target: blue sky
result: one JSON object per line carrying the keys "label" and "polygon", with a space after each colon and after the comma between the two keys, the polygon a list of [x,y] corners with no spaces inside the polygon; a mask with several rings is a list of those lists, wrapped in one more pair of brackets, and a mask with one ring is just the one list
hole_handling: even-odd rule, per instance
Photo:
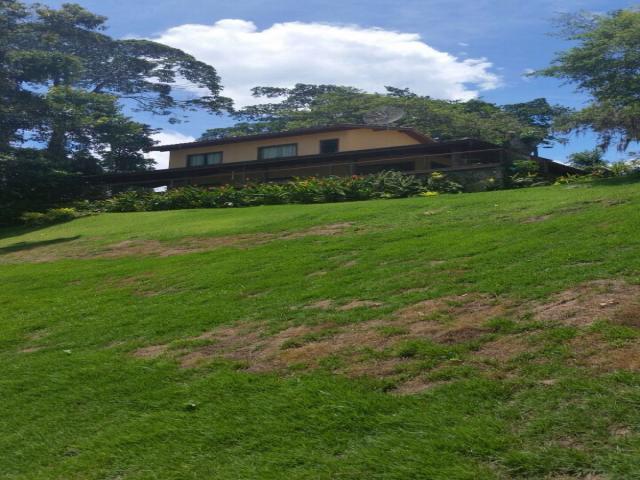
{"label": "blue sky", "polygon": [[[367,0],[282,0],[269,2],[253,0],[186,0],[178,1],[156,0],[79,0],[85,8],[108,17],[108,34],[117,37],[131,36],[157,39],[187,50],[218,68],[226,92],[241,102],[249,100],[242,97],[250,85],[322,81],[335,76],[340,84],[349,81],[356,86],[374,90],[377,82],[392,81],[399,87],[409,86],[417,91],[442,97],[478,95],[488,101],[504,104],[545,97],[551,102],[576,107],[585,103],[585,96],[553,79],[524,78],[525,71],[546,66],[556,52],[569,46],[565,41],[552,35],[552,20],[558,13],[585,10],[600,12],[633,6],[636,2],[609,0],[532,0],[525,2],[510,0]],[[166,140],[199,135],[205,128],[228,125],[228,119],[198,113],[187,123],[169,126],[161,117],[138,117],[154,126],[167,129]],[[594,147],[594,138],[589,135],[572,139],[571,144],[543,151],[543,155],[562,161],[571,152]],[[614,159],[620,155],[611,150],[607,157]],[[48,5],[57,6],[64,2],[48,1]],[[405,50],[413,50],[414,57],[406,56]],[[258,55],[249,61],[247,51]],[[421,63],[420,69],[414,70],[411,64]]]}

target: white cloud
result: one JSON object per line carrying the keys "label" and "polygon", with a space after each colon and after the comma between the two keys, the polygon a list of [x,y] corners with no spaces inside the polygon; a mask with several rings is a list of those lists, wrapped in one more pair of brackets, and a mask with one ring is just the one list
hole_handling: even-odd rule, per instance
{"label": "white cloud", "polygon": [[354,86],[369,91],[383,91],[384,84],[404,88],[408,87],[417,93],[445,99],[467,99],[475,97],[482,91],[497,88],[500,84],[500,77],[491,71],[492,65],[486,58],[460,59],[448,53],[436,50],[422,41],[418,34],[397,32],[376,28],[365,28],[354,25],[341,25],[293,22],[277,23],[260,31],[253,22],[237,19],[223,19],[211,25],[187,24],[177,26],[160,33],[154,40],[179,48],[214,66],[221,76],[225,95],[232,97],[239,106],[257,102],[250,95],[250,88],[258,85],[287,87],[299,83],[326,83]]}
{"label": "white cloud", "polygon": [[[194,137],[186,135],[173,131],[164,131],[152,135],[152,139],[159,141],[159,145],[163,145],[188,142],[195,141]],[[155,162],[155,169],[163,169],[168,168],[169,158],[169,152],[159,152],[155,151],[147,153],[147,156],[153,158]]]}

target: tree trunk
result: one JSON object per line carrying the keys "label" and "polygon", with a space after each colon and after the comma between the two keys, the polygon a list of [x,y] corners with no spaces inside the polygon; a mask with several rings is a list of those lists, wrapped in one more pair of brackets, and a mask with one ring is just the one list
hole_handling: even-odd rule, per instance
{"label": "tree trunk", "polygon": [[47,147],[47,155],[51,161],[59,165],[63,165],[67,163],[66,138],[65,130],[59,125],[53,125],[52,132]]}

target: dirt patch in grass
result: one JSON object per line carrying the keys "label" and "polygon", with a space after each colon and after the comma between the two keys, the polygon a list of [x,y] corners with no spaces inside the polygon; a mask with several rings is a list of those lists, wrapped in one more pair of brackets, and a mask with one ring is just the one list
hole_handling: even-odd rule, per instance
{"label": "dirt patch in grass", "polygon": [[467,294],[463,295],[427,300],[402,309],[396,313],[396,322],[407,326],[410,336],[430,338],[438,342],[449,344],[472,340],[489,332],[485,325],[488,320],[505,314],[510,308],[506,302],[483,296]]}
{"label": "dirt patch in grass", "polygon": [[636,341],[632,341],[626,344],[620,346],[614,345],[604,339],[598,334],[588,334],[575,339],[570,344],[574,361],[579,365],[589,367],[599,371],[610,372],[608,371],[623,370],[640,371],[640,342]]}
{"label": "dirt patch in grass", "polygon": [[321,271],[319,271],[313,272],[307,275],[307,277],[312,278],[316,277],[325,276],[328,272],[323,270]]}
{"label": "dirt patch in grass", "polygon": [[381,307],[384,304],[381,302],[366,300],[354,300],[350,302],[337,308],[337,310],[344,311],[350,310],[358,308],[365,308],[363,307],[371,308]]}
{"label": "dirt patch in grass", "polygon": [[43,328],[42,329],[36,330],[33,331],[27,334],[26,337],[29,341],[37,341],[42,339],[49,335],[49,331],[47,329]]}
{"label": "dirt patch in grass", "polygon": [[501,362],[507,362],[526,352],[531,350],[530,344],[526,341],[526,337],[522,334],[518,335],[508,335],[489,342],[485,344],[472,355],[479,360],[487,360]]}
{"label": "dirt patch in grass", "polygon": [[[505,310],[498,302],[483,297],[470,295],[427,301],[399,311],[389,318],[344,325],[327,324],[314,326],[295,326],[270,335],[265,325],[241,325],[216,329],[185,340],[194,342],[194,346],[172,351],[183,367],[197,366],[211,358],[220,357],[243,362],[250,371],[284,371],[295,366],[302,366],[306,368],[319,368],[329,359],[339,359],[339,365],[331,370],[350,376],[362,376],[385,377],[398,374],[398,367],[413,360],[392,355],[393,347],[399,342],[418,339],[445,345],[450,345],[469,341],[484,335],[488,330],[482,326],[489,318]],[[166,346],[156,345],[134,351],[134,355],[147,358],[164,354],[167,350]],[[373,308],[380,306],[379,302],[356,300],[340,308]],[[333,301],[321,300],[306,307],[319,309],[333,307]],[[210,340],[210,345],[195,345],[195,341]],[[394,335],[388,335],[388,329],[393,329]]]}
{"label": "dirt patch in grass", "polygon": [[308,309],[314,309],[327,310],[332,308],[333,306],[333,300],[327,299],[323,299],[307,305],[303,308]]}
{"label": "dirt patch in grass", "polygon": [[640,298],[630,301],[619,306],[613,313],[611,320],[613,323],[630,327],[640,328]]}
{"label": "dirt patch in grass", "polygon": [[[382,306],[382,302],[367,300],[361,300],[359,299],[353,300],[343,305],[336,307],[334,301],[330,299],[322,299],[302,307],[305,309],[310,309],[327,310],[334,309],[340,311],[346,311],[361,308],[376,308]],[[297,307],[292,307],[293,309],[297,309]]]}
{"label": "dirt patch in grass", "polygon": [[536,320],[552,322],[573,326],[588,326],[599,320],[616,318],[623,323],[632,321],[634,306],[639,305],[640,297],[640,286],[616,280],[596,280],[579,285],[556,294],[547,302],[537,305],[533,309],[533,313]]}
{"label": "dirt patch in grass", "polygon": [[[495,318],[515,318],[532,308],[531,304],[517,305],[504,299],[475,294],[468,294],[425,300],[401,309],[383,318],[344,325],[329,323],[311,326],[293,326],[275,333],[263,324],[244,324],[211,330],[196,337],[182,339],[187,346],[171,350],[165,345],[155,345],[137,350],[132,354],[139,357],[152,358],[169,353],[185,368],[197,367],[217,357],[239,362],[250,371],[259,372],[275,371],[285,373],[301,369],[329,368],[333,372],[353,377],[368,376],[398,382],[397,393],[417,393],[439,382],[425,379],[424,372],[442,366],[451,358],[456,358],[456,364],[490,368],[497,375],[506,374],[505,365],[524,354],[542,351],[544,345],[533,345],[526,330],[498,334],[489,326]],[[616,313],[616,308],[635,298],[636,287],[620,282],[598,281],[585,284],[553,296],[549,302],[533,304],[534,320],[577,326],[581,334],[566,343],[574,363],[599,370],[627,369],[640,370],[640,341],[613,348],[600,334],[589,333],[588,326],[593,320],[590,311]],[[328,309],[375,308],[381,305],[377,302],[356,300],[336,308],[334,301],[325,298],[303,308],[323,310]],[[398,354],[399,350],[417,340],[418,356]]]}
{"label": "dirt patch in grass", "polygon": [[132,355],[139,358],[156,358],[166,353],[168,349],[168,345],[164,344],[159,344],[140,348],[131,353]]}
{"label": "dirt patch in grass", "polygon": [[521,223],[525,224],[532,223],[536,223],[544,221],[550,219],[552,216],[548,214],[546,215],[542,215],[529,217],[522,221]]}
{"label": "dirt patch in grass", "polygon": [[27,347],[19,350],[20,353],[33,353],[38,351],[42,349],[44,347],[39,347],[35,346],[33,347]]}
{"label": "dirt patch in grass", "polygon": [[392,394],[402,396],[407,395],[415,395],[440,385],[447,383],[442,381],[430,381],[421,376],[417,376],[407,381],[402,383],[389,392]]}
{"label": "dirt patch in grass", "polygon": [[312,227],[308,229],[290,233],[279,235],[278,238],[287,240],[290,239],[296,239],[311,236],[331,236],[343,233],[347,229],[354,226],[354,222],[343,222],[337,223]]}
{"label": "dirt patch in grass", "polygon": [[154,256],[163,257],[208,251],[224,247],[248,248],[277,240],[292,240],[312,236],[332,236],[341,234],[354,224],[349,222],[318,226],[290,233],[265,233],[249,234],[214,237],[186,237],[176,242],[164,242],[157,240],[131,239],[96,248],[87,241],[75,240],[64,243],[45,245],[24,250],[10,251],[0,256],[2,263],[18,263],[23,262],[36,263],[49,262],[64,259],[113,258],[132,256]]}

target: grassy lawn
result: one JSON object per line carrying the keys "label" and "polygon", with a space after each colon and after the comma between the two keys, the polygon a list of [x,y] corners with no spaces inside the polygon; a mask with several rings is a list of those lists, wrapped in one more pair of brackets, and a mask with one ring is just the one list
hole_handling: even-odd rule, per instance
{"label": "grassy lawn", "polygon": [[478,479],[640,479],[640,182],[610,181],[600,183],[433,197],[317,205],[288,205],[236,209],[104,214],[36,230],[0,229],[0,403],[0,479]]}

